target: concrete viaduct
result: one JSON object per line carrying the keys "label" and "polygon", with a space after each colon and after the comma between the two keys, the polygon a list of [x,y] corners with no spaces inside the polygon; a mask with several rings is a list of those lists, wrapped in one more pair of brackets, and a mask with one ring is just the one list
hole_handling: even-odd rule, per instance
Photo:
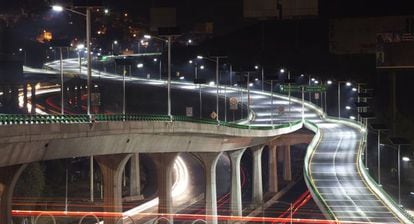
{"label": "concrete viaduct", "polygon": [[[139,178],[139,153],[150,153],[157,167],[159,205],[158,212],[164,214],[174,214],[171,193],[172,181],[172,166],[177,154],[183,152],[192,153],[202,161],[205,169],[206,187],[205,198],[208,223],[217,223],[217,209],[215,176],[218,158],[223,153],[228,153],[231,163],[231,215],[242,216],[242,210],[240,176],[240,160],[246,149],[252,150],[253,160],[253,195],[252,201],[259,204],[263,199],[261,165],[261,155],[265,146],[269,146],[269,187],[271,192],[278,192],[277,155],[283,155],[285,180],[291,180],[291,162],[290,145],[302,143],[308,143],[312,140],[313,135],[301,133],[290,134],[302,128],[303,124],[299,123],[280,128],[268,130],[255,130],[234,128],[217,125],[175,121],[108,121],[110,122],[32,124],[8,125],[0,125],[0,193],[1,197],[0,212],[0,223],[11,223],[11,201],[15,185],[21,173],[29,163],[38,161],[78,157],[94,156],[103,176],[104,190],[104,212],[122,212],[121,177],[127,161],[131,158],[131,177],[136,177],[130,181],[135,184],[132,194],[140,195]],[[122,217],[106,217],[103,222],[112,224]],[[167,215],[165,218],[172,222],[172,217]]]}

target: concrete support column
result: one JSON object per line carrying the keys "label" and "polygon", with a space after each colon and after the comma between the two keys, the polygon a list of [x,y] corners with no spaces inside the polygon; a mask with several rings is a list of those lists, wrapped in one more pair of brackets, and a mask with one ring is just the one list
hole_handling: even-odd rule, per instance
{"label": "concrete support column", "polygon": [[[174,213],[172,200],[173,200],[171,193],[173,177],[172,173],[173,169],[173,165],[178,153],[154,153],[150,155],[154,160],[156,164],[157,168],[157,173],[158,195],[159,199],[158,212],[161,216],[168,220],[169,223],[173,223],[173,217],[170,215]],[[165,223],[164,219],[160,219],[158,223]]]}
{"label": "concrete support column", "polygon": [[206,190],[205,194],[206,206],[205,204],[207,218],[206,222],[209,224],[218,224],[217,215],[217,203],[216,180],[216,168],[217,162],[222,153],[217,153],[214,152],[210,153],[195,153],[200,158],[204,165],[206,182]]}
{"label": "concrete support column", "polygon": [[231,191],[231,206],[230,204],[231,214],[234,216],[242,216],[242,208],[241,187],[240,165],[241,158],[246,148],[238,150],[236,150],[228,153],[231,160],[232,168],[232,173],[231,178],[232,176]]}
{"label": "concrete support column", "polygon": [[36,112],[35,108],[36,110],[36,85],[32,83],[31,86],[31,103],[32,107],[31,108],[31,112],[29,113],[34,114],[36,113]]}
{"label": "concrete support column", "polygon": [[27,167],[27,163],[22,165],[18,165],[5,167],[0,167],[0,223],[12,223],[11,211],[12,203],[12,198],[15,186],[23,170]]}
{"label": "concrete support column", "polygon": [[277,157],[277,146],[275,145],[273,145],[269,147],[269,174],[268,179],[269,177],[268,184],[269,182],[269,187],[268,191],[270,192],[274,192],[274,193],[278,192],[278,171],[277,166],[278,162]]}
{"label": "concrete support column", "polygon": [[130,165],[130,196],[140,196],[141,192],[140,179],[140,168],[139,153],[136,153],[131,156]]}
{"label": "concrete support column", "polygon": [[117,217],[104,217],[104,224],[115,224],[118,219],[121,218],[122,208],[122,174],[125,166],[127,162],[131,156],[131,154],[118,154],[116,155],[103,155],[94,157],[100,168],[102,174],[103,180],[104,202],[104,212],[119,212],[121,216]]}
{"label": "concrete support column", "polygon": [[252,148],[253,161],[252,166],[253,164],[253,178],[252,201],[255,205],[260,206],[263,202],[263,192],[262,171],[262,154],[264,146],[265,145],[263,145]]}
{"label": "concrete support column", "polygon": [[291,151],[290,145],[287,145],[283,147],[284,149],[284,180],[289,181],[293,180],[292,179],[291,164],[291,155],[290,151]]}

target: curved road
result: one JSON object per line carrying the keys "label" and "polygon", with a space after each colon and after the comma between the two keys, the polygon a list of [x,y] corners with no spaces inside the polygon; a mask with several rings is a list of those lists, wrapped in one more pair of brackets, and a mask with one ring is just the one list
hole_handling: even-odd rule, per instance
{"label": "curved road", "polygon": [[[363,137],[361,131],[346,125],[335,122],[329,122],[321,118],[317,112],[307,106],[304,115],[305,119],[316,123],[321,131],[322,137],[311,158],[309,167],[311,181],[326,203],[328,207],[333,213],[337,221],[347,223],[403,223],[370,189],[364,181],[359,170],[357,162],[359,145]],[[257,91],[250,91],[252,100],[251,109],[255,111],[256,116],[253,125],[268,125],[271,121],[271,105],[270,94]],[[274,124],[284,123],[290,120],[294,120],[301,119],[302,116],[301,112],[302,108],[300,102],[292,103],[290,109],[286,97],[274,96],[274,106],[277,108],[283,107],[283,110],[275,110],[273,120]],[[70,60],[65,60],[65,70],[79,72],[79,66],[76,59]],[[127,77],[129,81],[143,81],[149,84],[160,85],[164,83],[163,81],[147,80]],[[122,80],[122,76],[105,73],[99,73],[100,77],[104,78]],[[181,84],[175,83],[171,87],[190,89],[194,86],[192,83]],[[240,94],[236,88],[230,88],[227,92],[228,97],[235,96],[240,98]],[[204,86],[205,90],[215,94],[215,87]],[[58,69],[58,62],[49,63],[49,66]],[[93,72],[94,77],[98,76],[98,72]],[[244,103],[246,100],[246,96],[244,96]],[[278,111],[285,111],[282,113],[278,113]],[[243,90],[245,95],[247,91]],[[85,68],[82,72],[86,72]]]}

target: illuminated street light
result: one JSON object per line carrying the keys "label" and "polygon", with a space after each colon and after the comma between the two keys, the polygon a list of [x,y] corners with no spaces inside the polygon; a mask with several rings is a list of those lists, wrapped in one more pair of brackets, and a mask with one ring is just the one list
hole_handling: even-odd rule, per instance
{"label": "illuminated street light", "polygon": [[355,116],[351,116],[349,117],[351,120],[355,120],[356,119]]}
{"label": "illuminated street light", "polygon": [[328,80],[327,83],[328,85],[332,85],[330,84],[334,83],[330,80]]}
{"label": "illuminated street light", "polygon": [[317,84],[320,82],[317,80],[315,80],[314,83]]}
{"label": "illuminated street light", "polygon": [[315,78],[311,78],[311,81],[314,82],[315,82]]}
{"label": "illuminated street light", "polygon": [[252,87],[253,85],[253,83],[249,83],[249,87]]}
{"label": "illuminated street light", "polygon": [[183,76],[182,76],[178,79],[183,80],[186,78]]}
{"label": "illuminated street light", "polygon": [[201,65],[200,68],[202,70],[205,68],[204,65]]}
{"label": "illuminated street light", "polygon": [[347,87],[352,86],[352,83],[350,82],[346,82],[346,86],[349,86]]}
{"label": "illuminated street light", "polygon": [[189,60],[189,64],[192,64],[194,62],[191,60]]}
{"label": "illuminated street light", "polygon": [[255,65],[254,68],[256,70],[260,69],[259,68],[259,66]]}
{"label": "illuminated street light", "polygon": [[408,157],[402,157],[402,161],[407,162],[411,161],[410,160],[410,158]]}
{"label": "illuminated street light", "polygon": [[52,8],[52,10],[57,12],[61,12],[65,9],[61,6],[59,5],[53,5]]}
{"label": "illuminated street light", "polygon": [[345,108],[346,110],[350,110],[352,108],[350,106],[346,106]]}
{"label": "illuminated street light", "polygon": [[280,68],[280,73],[284,73],[285,71],[286,70],[282,68],[281,70]]}
{"label": "illuminated street light", "polygon": [[109,9],[104,9],[104,13],[107,14],[109,14]]}
{"label": "illuminated street light", "polygon": [[192,43],[192,40],[190,39],[189,38],[187,42],[190,44]]}
{"label": "illuminated street light", "polygon": [[151,39],[153,37],[150,35],[144,35],[144,38],[147,39]]}
{"label": "illuminated street light", "polygon": [[156,62],[159,60],[156,58],[154,58],[153,61]]}
{"label": "illuminated street light", "polygon": [[140,64],[137,64],[137,68],[143,68],[143,64],[142,63],[138,63]]}
{"label": "illuminated street light", "polygon": [[197,56],[197,59],[203,59],[203,56],[199,56],[201,55]]}
{"label": "illuminated street light", "polygon": [[352,91],[355,92],[357,91],[357,88],[354,87],[353,89],[352,87]]}

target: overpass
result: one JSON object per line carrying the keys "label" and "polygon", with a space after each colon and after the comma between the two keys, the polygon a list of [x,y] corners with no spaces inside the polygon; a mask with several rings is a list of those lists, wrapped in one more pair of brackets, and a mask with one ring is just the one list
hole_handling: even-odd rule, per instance
{"label": "overpass", "polygon": [[[167,220],[172,220],[172,213],[170,189],[171,185],[171,164],[178,151],[196,152],[206,167],[206,200],[207,222],[214,223],[218,222],[214,181],[216,164],[219,155],[227,150],[232,161],[232,198],[231,209],[234,216],[241,217],[240,180],[240,159],[247,147],[253,151],[254,177],[253,201],[259,201],[262,197],[260,168],[261,164],[260,157],[264,145],[270,146],[269,154],[274,167],[278,142],[288,142],[295,138],[284,139],[282,135],[298,130],[303,125],[316,133],[308,149],[305,161],[305,179],[314,198],[328,219],[337,222],[352,223],[365,222],[412,223],[411,219],[382,192],[367,175],[362,163],[361,154],[365,139],[365,133],[363,125],[346,120],[339,120],[327,117],[318,107],[309,103],[303,103],[306,113],[302,114],[301,100],[292,99],[292,113],[277,117],[277,122],[288,122],[288,124],[275,126],[263,125],[257,126],[253,120],[250,125],[244,126],[222,123],[222,124],[159,119],[150,121],[130,120],[123,117],[117,121],[97,120],[93,122],[87,118],[83,121],[63,124],[50,119],[54,124],[23,124],[13,125],[12,121],[6,119],[7,130],[24,134],[22,138],[12,134],[3,138],[1,143],[8,157],[2,161],[3,169],[16,175],[2,177],[2,183],[12,189],[13,180],[17,178],[23,166],[18,164],[47,159],[53,159],[76,155],[99,155],[97,161],[104,173],[107,172],[106,182],[113,183],[115,189],[105,189],[105,202],[112,211],[120,211],[119,192],[120,173],[131,153],[142,152],[151,152],[158,165],[158,169],[163,175],[157,176],[161,182],[159,213],[166,214]],[[258,96],[257,104],[252,105],[258,121],[268,116],[270,93],[255,91],[250,91],[254,96]],[[2,208],[3,220],[7,220],[9,201],[4,199],[7,194],[3,193]],[[285,153],[286,175],[289,179],[290,153]],[[278,103],[286,104],[287,96],[273,95]],[[70,145],[87,149],[68,153]],[[106,217],[105,222],[114,223],[116,219]],[[173,88],[178,88],[184,84],[178,82],[173,84]],[[118,77],[112,74],[104,74],[107,79]],[[102,151],[94,147],[95,143],[105,148]],[[15,151],[22,146],[27,146],[26,151]],[[202,145],[209,141],[208,148]],[[33,145],[38,150],[30,150]],[[132,78],[131,82],[141,80]],[[292,120],[300,118],[299,123]],[[33,128],[22,128],[22,126],[28,126]],[[110,143],[107,148],[104,143]],[[76,140],[79,138],[86,142]],[[275,173],[268,175],[274,177]],[[289,147],[283,150],[289,151]],[[22,119],[27,123],[27,119]]]}

